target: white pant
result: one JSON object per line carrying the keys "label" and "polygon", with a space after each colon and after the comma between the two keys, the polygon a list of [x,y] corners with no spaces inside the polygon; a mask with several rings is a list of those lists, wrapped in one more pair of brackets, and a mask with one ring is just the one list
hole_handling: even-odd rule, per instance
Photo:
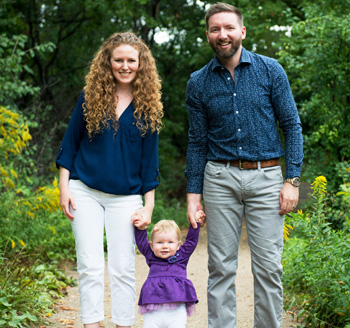
{"label": "white pant", "polygon": [[84,324],[94,323],[104,320],[104,273],[105,263],[103,241],[104,243],[104,230],[106,230],[108,249],[108,268],[111,292],[112,310],[112,322],[122,326],[129,326],[133,324],[136,293],[135,288],[135,252],[134,229],[131,223],[131,217],[134,212],[142,207],[142,195],[118,196],[104,193],[88,187],[79,180],[69,180],[69,187],[73,195],[76,207],[72,224],[73,231],[75,238],[79,279],[79,289],[81,309],[81,319]]}
{"label": "white pant", "polygon": [[144,319],[143,328],[185,328],[187,324],[187,318],[186,305],[182,303],[179,307],[173,310],[158,310],[150,312],[144,314]]}

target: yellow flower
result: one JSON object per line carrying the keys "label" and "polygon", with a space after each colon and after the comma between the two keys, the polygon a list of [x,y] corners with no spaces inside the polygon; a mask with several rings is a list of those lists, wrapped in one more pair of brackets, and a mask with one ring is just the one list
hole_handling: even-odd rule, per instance
{"label": "yellow flower", "polygon": [[28,131],[28,130],[27,126],[26,129],[23,133],[22,135],[22,139],[25,143],[32,139],[32,138]]}
{"label": "yellow flower", "polygon": [[16,244],[14,240],[11,240],[11,248],[13,249],[14,248]]}
{"label": "yellow flower", "polygon": [[17,128],[18,127],[18,123],[12,118],[8,118],[7,120],[6,118],[7,123]]}
{"label": "yellow flower", "polygon": [[3,176],[8,177],[8,175],[7,171],[5,171],[1,166],[0,168],[0,174]]}
{"label": "yellow flower", "polygon": [[5,136],[7,136],[7,132],[3,126],[1,124],[0,129],[0,133]]}
{"label": "yellow flower", "polygon": [[52,230],[53,235],[55,235],[56,234],[55,227],[50,227],[51,232]]}
{"label": "yellow flower", "polygon": [[35,218],[35,215],[31,212],[27,211],[26,214],[32,218]]}
{"label": "yellow flower", "polygon": [[15,184],[14,183],[11,179],[7,177],[5,180],[5,184],[6,186],[11,188],[15,188]]}
{"label": "yellow flower", "polygon": [[290,234],[288,229],[293,230],[293,227],[285,223],[284,225],[283,236],[284,239],[287,240],[289,239],[289,234]]}
{"label": "yellow flower", "polygon": [[326,194],[327,190],[327,186],[326,188],[327,183],[327,179],[323,176],[320,176],[315,179],[315,180],[311,185],[312,190],[313,188],[313,195],[318,195],[316,194],[322,195]]}
{"label": "yellow flower", "polygon": [[20,240],[20,245],[21,243],[22,247],[25,247],[26,246],[23,240]]}
{"label": "yellow flower", "polygon": [[14,178],[18,178],[18,176],[16,172],[12,169],[10,169],[10,171],[12,175]]}
{"label": "yellow flower", "polygon": [[55,187],[56,188],[58,184],[57,178],[55,176],[53,183],[52,182],[53,187]]}

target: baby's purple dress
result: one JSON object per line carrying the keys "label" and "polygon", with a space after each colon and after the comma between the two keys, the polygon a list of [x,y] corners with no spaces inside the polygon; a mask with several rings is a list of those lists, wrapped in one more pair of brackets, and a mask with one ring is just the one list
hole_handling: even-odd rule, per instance
{"label": "baby's purple dress", "polygon": [[146,262],[150,268],[149,274],[141,290],[140,296],[138,304],[140,307],[139,313],[144,313],[163,308],[171,309],[182,303],[186,303],[187,313],[190,316],[195,310],[195,303],[198,303],[195,289],[191,281],[187,277],[186,268],[190,257],[195,249],[198,242],[199,232],[200,228],[198,223],[198,228],[195,229],[190,226],[186,240],[175,255],[167,259],[162,259],[154,255],[149,243],[146,230],[138,230],[135,226],[135,239],[139,250],[146,257]]}

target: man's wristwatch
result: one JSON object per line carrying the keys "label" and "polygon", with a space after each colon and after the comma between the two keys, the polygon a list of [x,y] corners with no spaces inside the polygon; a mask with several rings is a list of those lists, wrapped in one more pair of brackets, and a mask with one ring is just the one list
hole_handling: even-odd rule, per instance
{"label": "man's wristwatch", "polygon": [[300,185],[300,178],[298,177],[293,177],[295,178],[291,178],[285,179],[285,182],[287,182],[291,184],[295,187],[299,187]]}

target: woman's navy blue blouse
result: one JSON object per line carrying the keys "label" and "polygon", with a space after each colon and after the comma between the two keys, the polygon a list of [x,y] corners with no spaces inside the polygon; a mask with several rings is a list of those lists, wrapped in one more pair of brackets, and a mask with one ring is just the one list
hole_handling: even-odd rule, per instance
{"label": "woman's navy blue blouse", "polygon": [[133,115],[135,110],[132,101],[119,118],[117,133],[111,126],[95,136],[90,141],[83,114],[84,93],[82,92],[74,111],[57,156],[56,161],[56,166],[66,168],[70,173],[70,179],[79,179],[89,187],[107,193],[118,195],[144,194],[154,189],[159,185],[158,176],[158,132],[148,133],[143,137],[136,125],[136,120]]}

